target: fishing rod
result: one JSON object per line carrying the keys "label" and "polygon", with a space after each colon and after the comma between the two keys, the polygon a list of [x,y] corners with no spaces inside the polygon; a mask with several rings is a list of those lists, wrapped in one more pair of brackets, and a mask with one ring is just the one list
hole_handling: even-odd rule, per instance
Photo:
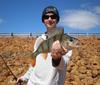
{"label": "fishing rod", "polygon": [[[0,56],[2,59],[4,63],[10,72],[12,76],[13,76],[16,81],[17,81],[17,78],[10,68],[7,64],[2,55],[0,55]],[[22,85],[22,82],[20,81],[16,83],[18,84],[16,85]]]}

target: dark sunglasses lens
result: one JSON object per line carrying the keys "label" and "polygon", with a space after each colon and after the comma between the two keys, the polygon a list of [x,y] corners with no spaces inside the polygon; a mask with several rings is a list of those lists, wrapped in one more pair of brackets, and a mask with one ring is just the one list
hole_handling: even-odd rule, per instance
{"label": "dark sunglasses lens", "polygon": [[52,14],[51,19],[56,19],[56,17],[57,16],[53,15]]}
{"label": "dark sunglasses lens", "polygon": [[49,19],[49,16],[44,15],[46,16],[42,17],[45,19]]}
{"label": "dark sunglasses lens", "polygon": [[47,16],[49,15],[44,15],[43,19],[44,18],[45,19],[49,19],[49,17],[52,19],[56,19],[56,16],[55,15]]}

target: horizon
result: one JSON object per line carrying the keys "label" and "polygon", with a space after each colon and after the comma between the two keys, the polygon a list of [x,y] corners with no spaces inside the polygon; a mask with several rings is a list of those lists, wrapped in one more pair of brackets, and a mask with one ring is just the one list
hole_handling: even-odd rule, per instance
{"label": "horizon", "polygon": [[[8,37],[37,37],[43,34],[44,33],[0,33],[0,37],[5,37],[3,36]],[[91,36],[99,36],[100,38],[100,33],[67,33],[68,35],[73,37],[77,37],[88,36],[86,37]]]}

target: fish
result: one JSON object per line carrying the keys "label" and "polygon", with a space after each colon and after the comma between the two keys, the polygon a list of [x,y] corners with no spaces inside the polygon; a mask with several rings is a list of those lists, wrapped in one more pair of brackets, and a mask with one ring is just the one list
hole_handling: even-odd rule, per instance
{"label": "fish", "polygon": [[[76,47],[76,43],[78,39],[70,36],[65,33],[64,32],[64,28],[57,28],[51,33],[47,34],[47,39],[45,40],[40,39],[39,45],[38,46],[36,50],[32,53],[32,57],[33,57],[35,61],[37,56],[38,55],[41,53],[46,53],[51,51],[51,49],[53,42],[56,42],[54,41],[59,40],[61,44],[61,46],[65,48],[66,49],[69,47]],[[34,61],[33,67],[35,64],[35,63]]]}

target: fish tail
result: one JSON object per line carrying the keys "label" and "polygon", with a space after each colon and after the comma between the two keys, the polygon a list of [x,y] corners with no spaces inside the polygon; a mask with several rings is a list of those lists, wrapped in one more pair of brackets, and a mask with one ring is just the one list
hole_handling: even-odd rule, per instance
{"label": "fish tail", "polygon": [[31,65],[34,67],[36,64],[36,58],[33,58],[32,61]]}

